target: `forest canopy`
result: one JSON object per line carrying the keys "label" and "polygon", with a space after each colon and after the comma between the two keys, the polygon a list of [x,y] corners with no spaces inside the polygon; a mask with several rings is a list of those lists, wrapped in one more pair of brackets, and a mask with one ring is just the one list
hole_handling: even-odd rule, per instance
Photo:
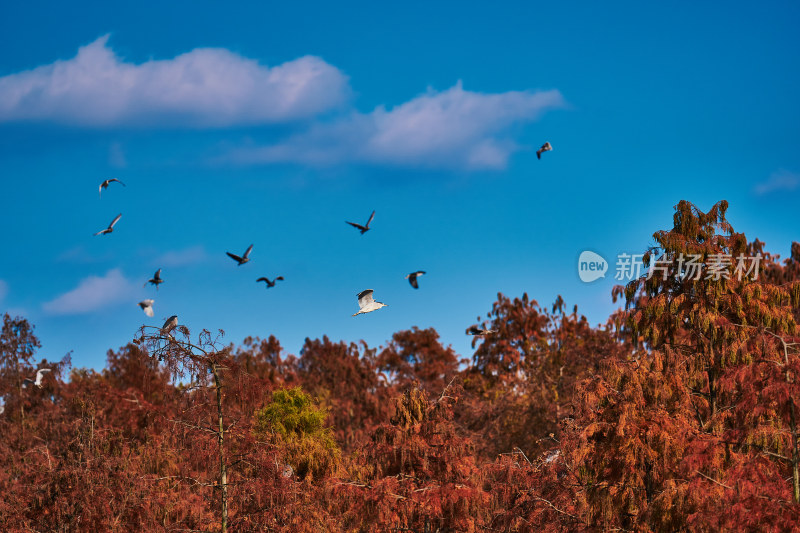
{"label": "forest canopy", "polygon": [[[248,337],[239,345],[226,344],[220,332],[142,328],[126,346],[108,352],[104,370],[71,368],[69,356],[58,362],[37,359],[40,346],[32,323],[5,314],[0,337],[0,531],[27,531],[448,532],[597,531],[800,531],[800,453],[797,428],[800,393],[800,242],[784,260],[735,230],[726,218],[727,202],[721,201],[706,212],[683,200],[676,206],[672,227],[654,232],[652,246],[643,250],[645,267],[659,266],[610,294],[622,307],[596,327],[560,297],[543,305],[529,295],[502,295],[475,325],[492,332],[474,337],[472,354],[456,354],[432,328],[398,331],[380,348],[361,343],[308,338],[298,354],[288,354],[274,336]],[[693,256],[716,266],[716,275],[694,275],[680,259]],[[736,258],[760,258],[759,272],[742,276]]]}

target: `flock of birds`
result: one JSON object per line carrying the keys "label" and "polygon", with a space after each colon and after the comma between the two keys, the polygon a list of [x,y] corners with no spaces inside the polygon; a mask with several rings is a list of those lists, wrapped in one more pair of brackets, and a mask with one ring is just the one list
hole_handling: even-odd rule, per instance
{"label": "flock of birds", "polygon": [[[387,306],[387,304],[374,300],[372,288],[358,293],[357,298],[359,310],[351,316],[369,313]],[[34,379],[25,378],[21,387],[26,388],[31,384],[41,389],[45,374],[50,373],[52,368],[39,368]],[[161,335],[171,336],[171,332],[178,326],[178,315],[172,315],[165,322],[161,329]],[[240,266],[248,262],[253,248],[252,243],[241,256],[230,252],[226,252],[227,256],[234,260]],[[375,211],[373,211],[364,225],[347,221],[346,223],[359,230],[362,235],[371,229],[370,225],[375,217]],[[475,336],[483,336],[493,334],[497,331],[476,326],[471,326],[465,333]],[[404,276],[415,290],[419,288],[418,278],[427,273],[421,269]],[[145,299],[137,304],[148,317],[154,317],[153,299]],[[157,290],[164,281],[161,276],[162,269],[160,267],[154,274],[152,278],[145,282],[144,286],[150,284],[155,286]],[[123,215],[119,213],[107,227],[94,234],[95,236],[110,234]],[[264,282],[267,288],[275,287],[277,281],[284,281],[283,276],[278,276],[272,280],[264,276],[258,278],[256,282]],[[103,181],[99,187],[99,193],[101,197],[104,190],[108,189],[111,183],[118,183],[125,186],[123,182],[116,178],[110,178]],[[553,150],[550,142],[546,142],[536,151],[537,159],[541,159],[542,153]],[[2,402],[0,402],[0,415],[4,412],[5,408]]]}

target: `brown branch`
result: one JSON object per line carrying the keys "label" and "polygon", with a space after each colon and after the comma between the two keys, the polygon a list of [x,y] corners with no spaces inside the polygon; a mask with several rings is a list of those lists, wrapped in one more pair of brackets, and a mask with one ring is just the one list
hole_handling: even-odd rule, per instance
{"label": "brown branch", "polygon": [[168,419],[168,421],[181,424],[189,428],[203,431],[208,432],[214,435],[218,435],[217,431],[212,428],[197,425],[188,423],[184,421],[173,419]]}
{"label": "brown branch", "polygon": [[572,514],[560,509],[551,502],[543,498],[534,495],[530,495],[534,500],[539,501],[545,503],[554,510],[577,521],[588,525],[588,524],[575,515]]}
{"label": "brown branch", "polygon": [[716,484],[717,484],[727,489],[732,490],[733,490],[733,487],[731,487],[720,482],[704,474],[698,470],[695,470],[696,473],[709,480]]}

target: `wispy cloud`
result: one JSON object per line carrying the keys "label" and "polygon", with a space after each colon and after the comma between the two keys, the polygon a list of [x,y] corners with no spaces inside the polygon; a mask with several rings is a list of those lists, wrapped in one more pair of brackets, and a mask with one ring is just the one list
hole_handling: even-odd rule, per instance
{"label": "wispy cloud", "polygon": [[765,181],[756,185],[753,189],[757,195],[764,195],[775,192],[784,191],[793,191],[800,188],[800,174],[781,169],[771,174],[769,178]]}
{"label": "wispy cloud", "polygon": [[215,127],[283,122],[310,117],[341,105],[348,99],[350,92],[347,76],[318,57],[306,56],[270,68],[222,48],[198,48],[170,59],[149,61],[139,64],[124,62],[108,47],[108,34],[79,49],[75,57],[0,78],[0,122],[17,121],[49,121],[89,127],[123,126],[128,125]]}
{"label": "wispy cloud", "polygon": [[58,315],[81,314],[87,313],[113,305],[136,297],[136,286],[124,276],[120,269],[112,269],[103,276],[89,276],[81,281],[76,288],[50,301],[43,304],[43,310],[48,313]]}
{"label": "wispy cloud", "polygon": [[305,132],[276,145],[236,150],[231,155],[235,161],[246,163],[290,162],[323,165],[353,162],[437,168],[486,169],[504,168],[511,154],[520,149],[509,129],[516,124],[534,121],[545,111],[566,106],[559,91],[516,91],[494,94],[465,91],[460,82],[442,93],[433,90],[389,110],[382,106],[367,114],[353,112],[348,116],[330,123],[315,125]]}
{"label": "wispy cloud", "polygon": [[160,267],[177,267],[191,265],[203,262],[207,259],[208,255],[202,245],[198,245],[180,250],[169,251],[159,256],[152,261],[152,265]]}
{"label": "wispy cloud", "polygon": [[231,154],[234,160],[243,163],[292,162],[322,165],[355,162],[438,168],[487,169],[504,168],[511,154],[520,149],[511,131],[513,125],[535,121],[545,111],[566,106],[560,91],[518,91],[490,94],[466,91],[459,82],[450,89],[440,92],[430,89],[424,94],[388,110],[382,106],[367,114],[355,112],[333,122],[314,125],[307,131],[275,145],[237,150]]}

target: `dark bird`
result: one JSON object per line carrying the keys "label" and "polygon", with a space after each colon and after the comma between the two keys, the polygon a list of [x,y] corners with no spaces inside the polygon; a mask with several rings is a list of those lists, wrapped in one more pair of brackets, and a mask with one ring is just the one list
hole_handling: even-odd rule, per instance
{"label": "dark bird", "polygon": [[252,243],[241,257],[237,255],[233,254],[227,251],[226,254],[237,262],[239,266],[249,261],[249,255],[253,248]]}
{"label": "dark bird", "polygon": [[481,336],[489,335],[497,332],[495,330],[488,329],[482,328],[477,327],[479,326],[471,326],[466,332],[468,335]]}
{"label": "dark bird", "polygon": [[37,371],[35,381],[29,378],[25,378],[23,382],[23,387],[27,387],[28,384],[32,384],[38,387],[38,388],[42,388],[42,382],[44,374],[53,371],[49,368],[42,368]]}
{"label": "dark bird", "polygon": [[172,330],[178,326],[178,319],[177,315],[173,315],[166,320],[161,330],[161,335],[170,335]]}
{"label": "dark bird", "polygon": [[118,179],[114,178],[110,178],[112,179],[107,179],[100,184],[99,188],[99,192],[100,196],[102,196],[102,192],[103,190],[108,188],[110,183],[115,182],[119,183],[124,186],[126,185]]}
{"label": "dark bird", "polygon": [[405,278],[409,280],[409,282],[413,288],[418,289],[418,282],[417,280],[418,276],[424,275],[427,272],[423,271],[416,271],[405,276]]}
{"label": "dark bird", "polygon": [[122,215],[120,213],[109,225],[107,228],[100,231],[94,234],[94,236],[111,233],[113,232],[113,228],[115,224],[119,221]]}
{"label": "dark bird", "polygon": [[358,229],[359,229],[362,235],[370,229],[369,226],[373,219],[375,215],[375,211],[373,211],[366,224],[366,225],[363,226],[359,224],[350,222],[345,222]]}
{"label": "dark bird", "polygon": [[267,277],[261,277],[257,279],[257,282],[264,281],[266,284],[266,288],[270,288],[275,286],[277,281],[280,280],[284,280],[283,276],[279,276],[274,279],[274,280],[270,281]]}
{"label": "dark bird", "polygon": [[138,304],[140,307],[148,317],[153,317],[154,315],[153,307],[154,301],[153,299],[147,299],[142,301]]}
{"label": "dark bird", "polygon": [[541,159],[541,154],[547,151],[551,151],[552,150],[552,146],[549,142],[545,142],[540,149],[536,152],[538,160],[539,159]]}
{"label": "dark bird", "polygon": [[359,314],[371,312],[388,305],[383,303],[375,301],[373,298],[373,289],[369,289],[363,291],[357,295],[360,310],[351,316],[355,316]]}
{"label": "dark bird", "polygon": [[149,283],[155,285],[157,289],[159,284],[163,283],[163,280],[160,275],[162,270],[163,269],[158,269],[155,273],[152,279],[150,279],[142,286],[146,286]]}

